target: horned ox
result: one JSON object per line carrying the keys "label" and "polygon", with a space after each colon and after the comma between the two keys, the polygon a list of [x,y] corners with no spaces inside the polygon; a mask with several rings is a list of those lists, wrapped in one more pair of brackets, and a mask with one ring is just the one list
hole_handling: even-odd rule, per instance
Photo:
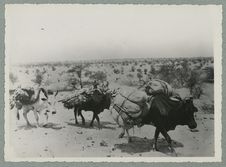
{"label": "horned ox", "polygon": [[[150,108],[148,111],[149,112],[146,117],[142,120],[143,124],[145,124],[152,125],[156,127],[154,138],[154,143],[153,148],[154,150],[158,150],[157,144],[157,140],[160,133],[163,135],[168,143],[169,149],[173,152],[175,151],[174,150],[171,143],[172,141],[170,137],[167,132],[170,130],[174,130],[175,129],[177,125],[186,125],[191,129],[193,129],[197,127],[197,123],[195,121],[194,117],[194,113],[198,111],[196,107],[194,106],[192,98],[187,98],[183,100],[176,102],[171,101],[166,95],[162,94],[157,94],[152,101],[152,105],[151,103]],[[122,128],[122,132],[119,136],[120,139],[124,136],[125,132],[127,133],[128,141],[129,143],[131,140],[128,130],[134,126],[134,124],[131,124],[127,123],[126,119],[131,117],[129,111],[127,111],[120,106],[113,104],[110,110],[111,113],[114,119]],[[171,103],[175,103],[171,105],[174,106],[168,113],[163,113],[160,111],[159,102],[163,99],[165,100],[163,101],[168,101]]]}
{"label": "horned ox", "polygon": [[81,102],[79,102],[71,104],[66,101],[60,101],[64,103],[64,107],[70,109],[74,108],[75,124],[78,124],[77,115],[82,117],[82,124],[85,125],[85,119],[83,115],[82,116],[82,111],[91,111],[93,112],[93,116],[91,121],[90,124],[91,128],[93,125],[93,123],[96,118],[98,125],[99,129],[101,127],[100,122],[99,116],[98,115],[106,109],[109,109],[111,103],[111,99],[114,93],[110,92],[103,93],[97,90],[92,91],[92,95],[87,95],[87,96],[82,94],[79,96],[81,100]]}

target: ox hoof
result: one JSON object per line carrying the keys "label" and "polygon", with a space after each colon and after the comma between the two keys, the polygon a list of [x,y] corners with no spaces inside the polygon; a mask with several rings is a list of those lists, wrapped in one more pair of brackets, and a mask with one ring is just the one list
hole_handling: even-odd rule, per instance
{"label": "ox hoof", "polygon": [[175,152],[175,151],[170,145],[168,148],[170,152]]}
{"label": "ox hoof", "polygon": [[37,125],[34,127],[38,128],[43,127],[41,125]]}
{"label": "ox hoof", "polygon": [[31,127],[33,126],[29,123],[28,122],[27,127]]}
{"label": "ox hoof", "polygon": [[177,154],[173,147],[168,147],[169,151],[170,151],[171,155],[176,156],[177,156]]}
{"label": "ox hoof", "polygon": [[153,151],[156,152],[154,151],[158,151],[160,150],[156,147],[158,146],[153,146]]}
{"label": "ox hoof", "polygon": [[158,145],[153,144],[152,149],[154,151],[159,151],[158,147],[156,146]]}
{"label": "ox hoof", "polygon": [[27,124],[26,128],[28,129],[37,128],[37,126],[29,124]]}

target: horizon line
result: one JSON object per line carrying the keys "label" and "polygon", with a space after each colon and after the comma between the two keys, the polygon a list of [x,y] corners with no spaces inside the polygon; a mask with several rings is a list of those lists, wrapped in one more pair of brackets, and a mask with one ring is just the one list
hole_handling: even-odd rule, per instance
{"label": "horizon line", "polygon": [[76,63],[88,63],[92,62],[92,61],[96,63],[97,62],[101,62],[101,61],[105,62],[112,61],[120,61],[137,60],[141,60],[148,59],[146,60],[157,59],[194,59],[205,58],[203,59],[210,58],[215,58],[212,56],[195,56],[191,57],[149,57],[131,58],[105,58],[97,59],[99,58],[93,59],[89,59],[71,60],[54,61],[45,61],[35,62],[19,63],[12,63],[12,65],[20,66],[25,65],[35,65],[52,64],[56,64],[65,63],[69,64]]}

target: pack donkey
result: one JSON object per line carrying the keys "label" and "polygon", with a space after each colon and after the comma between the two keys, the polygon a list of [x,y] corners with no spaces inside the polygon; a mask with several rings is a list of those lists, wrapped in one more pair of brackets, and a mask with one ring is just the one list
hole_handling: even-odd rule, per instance
{"label": "pack donkey", "polygon": [[[50,101],[50,99],[47,92],[44,88],[39,88],[38,90],[33,92],[34,93],[29,94],[29,91],[25,89],[15,90],[15,91],[12,96],[12,98],[10,103],[10,107],[12,110],[15,106],[17,113],[17,117],[18,121],[20,119],[19,110],[22,110],[23,112],[23,116],[27,124],[27,126],[31,126],[31,124],[28,119],[27,114],[32,110],[34,114],[36,122],[38,127],[40,127],[39,120],[39,114],[44,111],[44,114],[46,118],[46,122],[48,121],[49,113],[54,114],[56,114],[55,103],[55,101]],[[26,95],[21,95],[21,90],[24,93]],[[54,96],[54,99],[58,93],[58,90]]]}

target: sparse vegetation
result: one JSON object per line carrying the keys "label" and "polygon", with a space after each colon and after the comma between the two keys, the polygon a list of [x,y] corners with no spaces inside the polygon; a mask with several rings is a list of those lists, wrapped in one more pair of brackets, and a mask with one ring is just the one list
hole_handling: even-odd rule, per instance
{"label": "sparse vegetation", "polygon": [[36,69],[35,75],[35,79],[33,79],[33,81],[34,83],[39,85],[39,87],[42,83],[44,76],[43,77],[44,73],[43,73],[38,69]]}
{"label": "sparse vegetation", "polygon": [[91,76],[90,74],[90,79],[94,80],[101,81],[101,82],[106,81],[107,77],[107,75],[102,71],[96,71],[98,72],[94,72]]}
{"label": "sparse vegetation", "polygon": [[186,83],[186,87],[188,87],[190,91],[190,92],[193,96],[195,98],[200,98],[200,97],[202,93],[201,84],[202,86],[202,80],[199,78],[200,74],[198,71],[191,71],[189,77],[188,75],[188,79]]}
{"label": "sparse vegetation", "polygon": [[141,80],[143,76],[144,75],[140,72],[137,72],[137,76],[139,80],[140,82]]}
{"label": "sparse vegetation", "polygon": [[119,69],[115,69],[112,71],[116,74],[120,74],[120,70]]}
{"label": "sparse vegetation", "polygon": [[76,78],[69,78],[68,81],[68,85],[72,87],[74,89],[76,89],[79,82],[80,81]]}
{"label": "sparse vegetation", "polygon": [[85,69],[86,68],[88,67],[88,64],[79,64],[74,66],[66,72],[71,73],[75,73],[79,79],[79,83],[81,88],[83,88],[82,77],[82,73]]}
{"label": "sparse vegetation", "polygon": [[[93,80],[97,80],[102,81],[107,80],[112,83],[114,82],[118,84],[123,85],[133,86],[137,87],[141,81],[146,80],[149,78],[154,78],[161,79],[167,82],[171,85],[176,89],[185,88],[189,89],[194,98],[199,98],[203,95],[202,84],[206,82],[210,83],[214,83],[214,77],[213,58],[179,58],[171,59],[162,58],[158,59],[146,59],[116,60],[96,61],[82,63],[74,62],[63,62],[48,64],[49,63],[41,64],[33,64],[22,66],[18,70],[26,72],[26,77],[31,79],[36,78],[31,81],[39,85],[44,84],[51,87],[52,84],[56,84],[61,85],[65,83],[62,87],[67,86],[74,89],[79,89],[90,84]],[[10,76],[10,80],[12,83],[21,82],[21,79],[11,73]]]}
{"label": "sparse vegetation", "polygon": [[53,65],[52,67],[52,71],[55,71],[56,69]]}
{"label": "sparse vegetation", "polygon": [[214,105],[212,104],[203,104],[201,107],[202,111],[207,114],[213,114],[214,112]]}
{"label": "sparse vegetation", "polygon": [[18,79],[18,77],[11,72],[10,71],[9,78],[12,84],[16,83]]}
{"label": "sparse vegetation", "polygon": [[134,72],[135,71],[135,67],[133,65],[131,68],[131,72]]}

